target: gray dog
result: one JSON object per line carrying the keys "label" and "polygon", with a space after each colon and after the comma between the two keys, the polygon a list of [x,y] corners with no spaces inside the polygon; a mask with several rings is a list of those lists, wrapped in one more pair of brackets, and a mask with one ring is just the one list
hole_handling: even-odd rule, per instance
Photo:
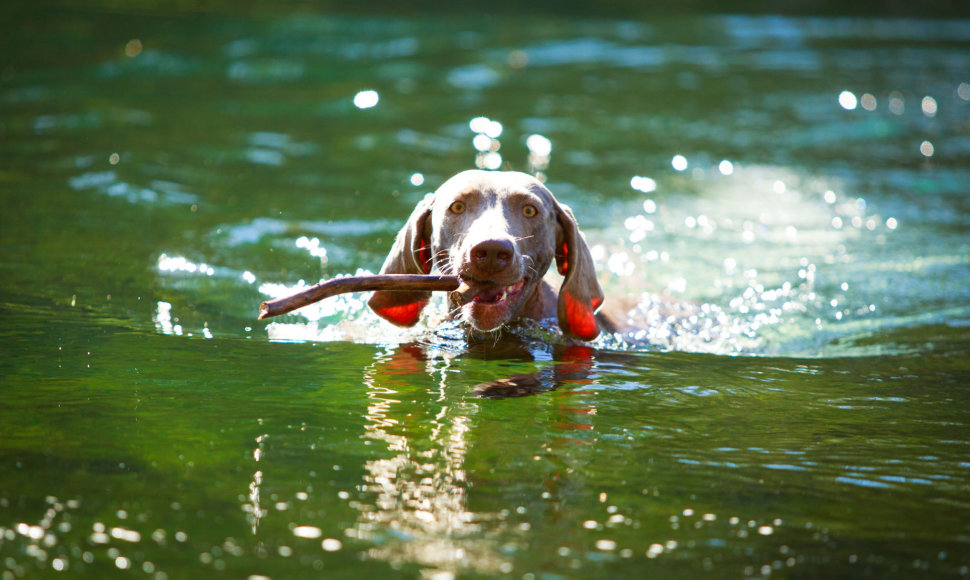
{"label": "gray dog", "polygon": [[[603,302],[603,292],[596,278],[593,259],[570,209],[559,202],[541,182],[529,175],[517,172],[493,172],[472,170],[457,174],[420,202],[400,232],[381,270],[382,274],[428,274],[435,268],[445,274],[459,276],[472,290],[461,295],[451,294],[451,308],[463,322],[477,330],[492,331],[517,318],[540,319],[556,317],[564,334],[584,340],[592,340],[598,336],[600,328],[612,332],[616,326],[605,316],[595,314]],[[426,292],[377,291],[367,304],[380,316],[399,326],[410,326],[416,323],[431,294]],[[564,280],[558,292],[544,278],[553,261]]]}

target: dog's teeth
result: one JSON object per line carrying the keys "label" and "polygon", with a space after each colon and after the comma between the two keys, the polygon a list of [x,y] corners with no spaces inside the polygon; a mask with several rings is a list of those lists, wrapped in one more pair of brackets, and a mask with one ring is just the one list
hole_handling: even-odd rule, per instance
{"label": "dog's teeth", "polygon": [[501,295],[500,296],[500,300],[503,301],[507,298],[507,290],[503,290]]}

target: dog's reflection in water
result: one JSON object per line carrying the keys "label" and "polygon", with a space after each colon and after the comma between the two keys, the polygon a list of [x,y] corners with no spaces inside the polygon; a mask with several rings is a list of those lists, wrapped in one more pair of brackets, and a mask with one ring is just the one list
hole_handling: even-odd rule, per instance
{"label": "dog's reflection in water", "polygon": [[[410,342],[381,354],[365,372],[364,381],[368,398],[363,437],[377,446],[363,464],[363,480],[350,504],[358,513],[357,521],[345,531],[348,537],[369,543],[365,557],[398,565],[418,565],[426,567],[423,573],[458,574],[464,572],[490,575],[508,573],[512,565],[507,547],[512,543],[527,541],[527,530],[511,520],[507,510],[476,511],[469,507],[469,495],[476,485],[488,485],[489,475],[467,465],[472,442],[503,436],[510,425],[478,418],[487,402],[480,398],[512,397],[544,393],[555,398],[552,405],[543,405],[537,420],[549,422],[541,445],[544,453],[555,456],[556,469],[547,474],[538,469],[533,485],[553,507],[560,501],[559,490],[582,482],[566,483],[561,465],[585,463],[589,438],[594,436],[595,406],[584,398],[580,402],[568,385],[586,386],[595,372],[595,352],[586,346],[546,348],[541,354],[547,364],[536,372],[511,375],[474,386],[456,370],[455,357],[443,355],[439,345]],[[504,340],[470,345],[455,356],[519,362],[536,361],[536,356],[525,341]],[[577,465],[568,474],[583,473],[582,465]],[[487,436],[474,431],[485,428]],[[430,389],[427,377],[435,378]]]}
{"label": "dog's reflection in water", "polygon": [[[554,390],[567,385],[579,386],[591,382],[591,375],[594,370],[594,349],[584,345],[569,345],[552,347],[552,361],[537,371],[513,374],[475,385],[471,390],[472,394],[479,397],[492,399],[527,396]],[[499,350],[519,350],[520,357],[515,357],[509,352],[498,353],[505,359],[522,358],[530,352],[527,347],[507,342]],[[490,357],[495,356],[496,346],[491,345],[481,354],[486,354]],[[474,357],[478,354],[473,347],[467,355]]]}

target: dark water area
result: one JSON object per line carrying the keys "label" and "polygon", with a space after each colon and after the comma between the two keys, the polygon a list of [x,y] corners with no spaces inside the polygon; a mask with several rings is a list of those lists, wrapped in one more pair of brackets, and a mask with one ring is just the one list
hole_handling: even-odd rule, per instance
{"label": "dark water area", "polygon": [[[970,574],[970,20],[882,16],[661,15],[588,18],[569,15],[334,15],[302,6],[283,12],[111,10],[6,6],[0,37],[0,579],[61,577],[232,578],[386,577],[415,578],[944,578]],[[415,329],[393,329],[365,308],[366,295],[342,295],[273,321],[255,321],[258,303],[328,276],[378,270],[394,236],[420,198],[458,171],[476,167],[535,173],[574,211],[592,249],[607,296],[635,297],[642,334],[570,345],[552,325],[524,325],[478,343],[445,322],[440,302]],[[483,398],[480,385],[523,374],[538,386],[533,396]],[[687,305],[678,316],[667,316],[660,300]]]}

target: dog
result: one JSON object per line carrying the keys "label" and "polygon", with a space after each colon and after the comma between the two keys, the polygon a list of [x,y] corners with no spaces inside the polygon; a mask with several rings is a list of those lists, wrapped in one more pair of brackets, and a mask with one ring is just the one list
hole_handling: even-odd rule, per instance
{"label": "dog", "polygon": [[[593,258],[572,211],[558,200],[538,179],[525,173],[470,170],[456,174],[418,204],[399,233],[381,269],[381,274],[429,274],[434,270],[459,277],[471,291],[449,294],[451,312],[470,328],[482,332],[494,331],[517,319],[541,320],[555,317],[565,336],[584,341],[594,340],[602,330],[613,332],[618,328],[613,317],[599,311],[605,297],[596,276]],[[381,317],[398,326],[414,326],[431,297],[429,292],[377,291],[367,305]],[[563,279],[558,291],[545,278],[553,263]]]}

